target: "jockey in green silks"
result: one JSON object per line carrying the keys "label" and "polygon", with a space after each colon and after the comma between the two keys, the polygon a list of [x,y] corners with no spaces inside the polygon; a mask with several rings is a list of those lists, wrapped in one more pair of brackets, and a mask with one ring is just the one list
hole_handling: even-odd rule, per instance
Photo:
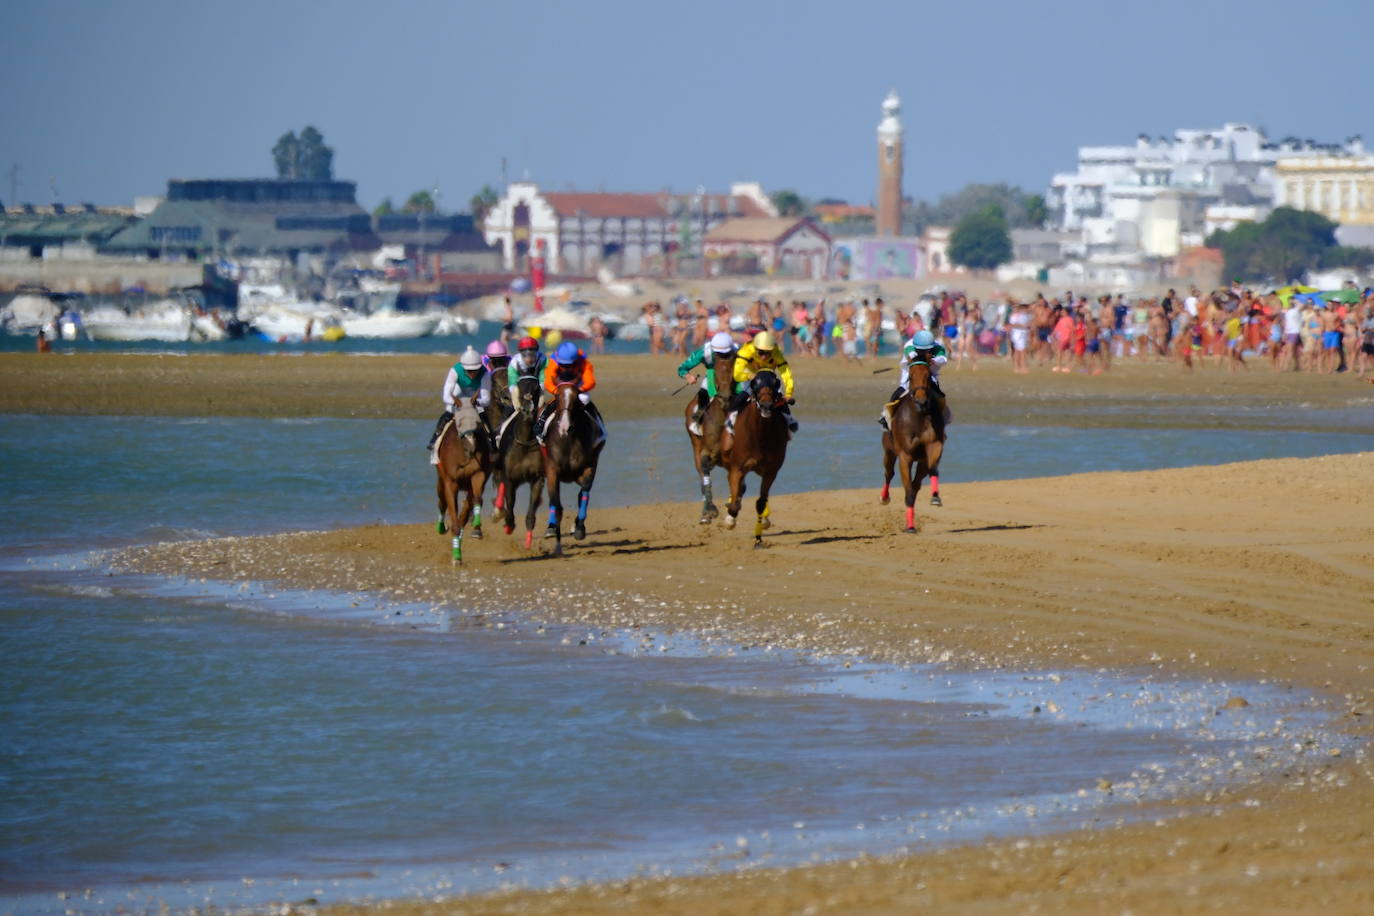
{"label": "jockey in green silks", "polygon": [[912,362],[923,362],[929,366],[933,398],[936,403],[941,423],[947,425],[952,421],[945,395],[939,383],[939,370],[949,361],[945,349],[928,330],[918,331],[904,344],[899,364],[900,381],[880,415],[879,424],[885,428],[890,428],[890,412],[893,404],[906,394],[908,381],[908,369]]}
{"label": "jockey in green silks", "polygon": [[677,373],[680,378],[684,378],[692,368],[698,365],[704,366],[704,377],[696,395],[696,403],[689,429],[694,435],[702,435],[701,422],[712,399],[718,394],[714,370],[715,361],[722,359],[733,360],[736,350],[734,339],[729,332],[722,331],[715,334],[707,345],[703,345],[692,353],[678,366]]}

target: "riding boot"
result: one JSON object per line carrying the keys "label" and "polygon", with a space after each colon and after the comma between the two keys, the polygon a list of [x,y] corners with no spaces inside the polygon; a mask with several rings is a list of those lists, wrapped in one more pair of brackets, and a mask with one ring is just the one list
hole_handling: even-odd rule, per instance
{"label": "riding boot", "polygon": [[426,447],[426,451],[431,451],[447,423],[453,419],[453,413],[446,410],[440,416],[429,441]]}
{"label": "riding boot", "polygon": [[552,415],[555,405],[553,401],[549,401],[541,409],[537,418],[535,434],[537,443],[542,447],[545,442],[547,425]]}
{"label": "riding boot", "polygon": [[789,432],[793,434],[797,432],[799,427],[798,423],[792,414],[789,406],[784,403],[780,408],[787,421]]}
{"label": "riding boot", "polygon": [[604,421],[598,409],[593,402],[588,402],[585,406],[592,417],[596,426],[597,432],[597,437],[593,446],[594,448],[604,443],[607,437],[607,433]]}
{"label": "riding boot", "polygon": [[691,419],[688,426],[689,431],[695,435],[702,436],[702,428],[701,424],[709,404],[709,396],[704,389],[699,389],[696,397],[695,406],[693,410]]}
{"label": "riding boot", "polygon": [[726,430],[733,435],[735,420],[739,412],[748,401],[750,395],[748,389],[742,389],[733,395],[729,405],[726,423]]}

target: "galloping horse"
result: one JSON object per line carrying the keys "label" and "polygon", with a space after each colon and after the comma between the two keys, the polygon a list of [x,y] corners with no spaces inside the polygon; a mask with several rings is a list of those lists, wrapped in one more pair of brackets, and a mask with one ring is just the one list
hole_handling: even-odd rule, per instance
{"label": "galloping horse", "polygon": [[882,439],[884,451],[884,480],[880,502],[885,505],[890,502],[890,485],[895,464],[899,466],[905,499],[907,533],[916,533],[914,505],[921,481],[925,476],[936,477],[945,439],[943,428],[937,428],[930,396],[931,379],[929,364],[914,360],[909,366],[907,390],[891,411],[890,430],[885,430]]}
{"label": "galloping horse", "polygon": [[789,435],[786,415],[778,408],[783,402],[780,380],[774,372],[759,371],[750,384],[750,398],[736,416],[733,434],[726,433],[722,446],[721,463],[728,471],[731,497],[727,504],[726,528],[733,528],[745,493],[745,474],[751,471],[760,477],[760,494],[756,501],[755,548],[762,547],[762,531],[771,525],[769,521],[768,495],[772,484],[785,459]]}
{"label": "galloping horse", "polygon": [[494,457],[491,481],[496,488],[494,509],[500,511],[503,507],[506,487],[499,455],[499,444],[495,438],[502,425],[514,410],[510,402],[508,377],[506,367],[498,366],[490,370],[491,380],[490,401],[482,411],[482,416],[487,428],[492,433],[492,446]]}
{"label": "galloping horse", "polygon": [[576,482],[580,488],[574,536],[578,541],[586,537],[586,516],[590,493],[593,484],[602,443],[593,445],[596,439],[596,425],[590,413],[579,400],[577,385],[570,383],[557,384],[554,396],[554,406],[543,448],[544,479],[550,502],[549,521],[546,537],[555,538],[554,555],[562,555],[561,526],[563,511],[560,495],[560,482]]}
{"label": "galloping horse", "polygon": [[[476,410],[468,403],[464,403],[444,430],[437,445],[437,491],[439,516],[436,528],[441,535],[446,532],[445,517],[452,528],[452,561],[461,562],[461,538],[469,518],[473,518],[473,537],[481,539],[480,511],[484,486],[491,467],[491,455]],[[465,496],[461,514],[458,510],[457,501],[460,490]]]}
{"label": "galloping horse", "polygon": [[536,415],[541,383],[536,377],[526,376],[519,379],[517,393],[519,406],[517,415],[506,428],[498,445],[496,471],[501,488],[495,508],[504,512],[504,529],[506,534],[513,534],[515,521],[514,513],[516,489],[522,484],[529,484],[529,496],[525,522],[526,531],[524,545],[528,551],[532,546],[536,512],[541,501],[544,484],[544,459],[535,437]]}
{"label": "galloping horse", "polygon": [[719,515],[719,511],[713,501],[711,471],[721,463],[721,448],[728,403],[734,386],[733,375],[734,359],[717,356],[711,369],[715,378],[716,394],[711,400],[701,420],[702,433],[698,435],[692,432],[690,427],[697,400],[697,394],[687,403],[684,420],[692,447],[694,464],[701,479],[703,506],[699,523],[707,524]]}

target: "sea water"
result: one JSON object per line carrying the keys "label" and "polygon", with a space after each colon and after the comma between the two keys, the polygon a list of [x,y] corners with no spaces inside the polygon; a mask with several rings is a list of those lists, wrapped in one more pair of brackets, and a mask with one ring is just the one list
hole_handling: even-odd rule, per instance
{"label": "sea water", "polygon": [[[1274,732],[1310,734],[1322,750],[1342,740],[1322,731],[1321,704],[1264,687],[1055,672],[957,674],[938,669],[896,670],[760,651],[726,652],[668,633],[673,652],[640,652],[628,638],[526,627],[515,608],[502,629],[464,626],[463,608],[396,610],[367,598],[106,574],[97,550],[149,540],[429,519],[433,490],[418,423],[396,421],[7,417],[0,419],[0,658],[0,910],[142,910],[462,893],[515,883],[538,885],[655,871],[784,864],[1085,823],[1117,816],[1107,801],[1161,798],[1214,777],[1215,761],[1247,760]],[[951,448],[950,480],[1154,466],[1161,432],[960,428]],[[696,495],[679,423],[616,424],[592,506]],[[793,448],[778,490],[864,485],[874,437],[868,426],[811,424],[805,434],[821,448]],[[1177,431],[1170,452],[1181,463],[1369,449],[1371,437]],[[1215,712],[1237,690],[1252,704],[1233,718]]]}

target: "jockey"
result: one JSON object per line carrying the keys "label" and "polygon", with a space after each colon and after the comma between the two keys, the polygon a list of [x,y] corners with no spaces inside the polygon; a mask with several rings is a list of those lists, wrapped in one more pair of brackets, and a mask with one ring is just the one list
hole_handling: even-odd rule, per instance
{"label": "jockey", "polygon": [[[552,395],[556,393],[558,385],[571,382],[577,386],[579,400],[586,407],[596,426],[596,439],[592,447],[599,447],[606,440],[606,431],[603,419],[589,396],[596,383],[593,366],[586,354],[571,341],[565,341],[560,344],[547,364],[544,375],[544,390]],[[555,402],[550,400],[542,409],[538,419],[536,437],[540,445],[544,444],[548,424],[552,417]]]}
{"label": "jockey", "polygon": [[946,402],[945,394],[939,384],[939,370],[949,361],[945,349],[928,330],[919,330],[904,344],[898,369],[901,381],[881,413],[878,423],[885,428],[890,428],[890,412],[892,405],[906,393],[908,381],[908,368],[912,362],[925,362],[930,368],[930,379],[941,422],[946,425],[953,420]]}
{"label": "jockey", "polygon": [[[696,403],[689,429],[695,435],[702,435],[701,421],[711,401],[717,394],[715,375],[713,368],[717,360],[726,359],[733,360],[736,350],[734,339],[728,331],[720,331],[713,336],[708,345],[704,345],[692,353],[678,366],[677,373],[680,379],[688,376],[688,370],[698,365],[704,366],[704,376],[696,395]],[[695,381],[694,373],[688,381]]]}
{"label": "jockey", "polygon": [[795,433],[798,428],[797,422],[793,417],[788,406],[793,397],[794,383],[790,368],[784,355],[771,332],[762,331],[740,348],[735,357],[734,374],[737,389],[731,401],[727,427],[732,433],[735,416],[748,400],[751,386],[744,384],[752,381],[757,373],[764,370],[774,372],[782,382],[784,402],[779,406],[787,421],[789,431]]}
{"label": "jockey", "polygon": [[542,397],[543,376],[546,368],[547,358],[541,351],[538,340],[531,336],[522,337],[517,346],[517,355],[511,359],[507,368],[508,394],[514,411],[507,417],[497,435],[498,443],[503,439],[506,429],[518,414],[520,408],[519,381],[524,378],[533,378],[540,382],[539,391],[536,395],[535,407],[539,407],[539,401]]}
{"label": "jockey", "polygon": [[432,449],[446,423],[453,418],[457,408],[463,402],[475,399],[477,408],[481,410],[490,402],[491,390],[491,378],[484,365],[481,357],[473,347],[468,346],[447,374],[442,391],[442,396],[445,410],[438,420],[427,449]]}
{"label": "jockey", "polygon": [[504,343],[500,340],[493,340],[487,346],[481,361],[488,372],[494,374],[507,367],[511,357]]}

